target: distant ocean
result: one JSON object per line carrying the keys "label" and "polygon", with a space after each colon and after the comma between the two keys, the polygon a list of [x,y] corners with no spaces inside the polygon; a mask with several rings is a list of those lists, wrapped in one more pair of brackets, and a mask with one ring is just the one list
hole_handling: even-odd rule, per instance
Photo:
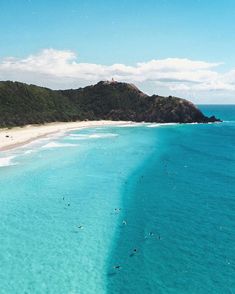
{"label": "distant ocean", "polygon": [[228,294],[235,293],[235,106],[221,106],[198,106],[208,115],[214,114],[225,121],[219,124],[166,125],[160,126],[156,124],[133,127],[127,126],[86,129],[69,132],[64,136],[57,136],[42,139],[16,150],[3,153],[0,158],[0,294],[42,293],[65,294],[129,294],[167,293],[176,294],[209,293]]}

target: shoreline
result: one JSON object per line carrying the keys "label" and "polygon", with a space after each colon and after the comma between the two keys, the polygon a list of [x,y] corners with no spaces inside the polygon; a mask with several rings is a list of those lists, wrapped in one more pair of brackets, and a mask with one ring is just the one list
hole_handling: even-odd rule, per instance
{"label": "shoreline", "polygon": [[34,141],[45,137],[49,135],[55,134],[61,132],[65,132],[76,129],[88,128],[93,127],[112,126],[116,126],[130,124],[137,124],[130,121],[110,121],[102,120],[100,121],[88,121],[66,122],[57,122],[49,123],[41,125],[27,125],[23,127],[14,127],[10,129],[5,128],[0,130],[0,152],[11,150],[16,148],[21,147]]}
{"label": "shoreline", "polygon": [[[21,147],[39,139],[61,132],[66,132],[72,130],[87,128],[99,127],[112,126],[123,126],[121,125],[135,126],[143,124],[145,122],[122,121],[102,120],[97,121],[87,121],[65,122],[55,122],[43,124],[37,124],[27,125],[22,127],[4,128],[0,128],[0,153]],[[148,123],[150,127],[176,125],[180,123]],[[200,124],[198,123],[183,123],[186,124]]]}

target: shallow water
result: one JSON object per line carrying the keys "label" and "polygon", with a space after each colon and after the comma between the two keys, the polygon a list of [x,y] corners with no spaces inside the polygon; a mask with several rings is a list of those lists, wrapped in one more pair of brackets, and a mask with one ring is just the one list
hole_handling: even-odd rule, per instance
{"label": "shallow water", "polygon": [[[4,153],[0,161],[4,163],[0,169],[0,293],[139,293],[235,293],[235,201],[234,197],[235,183],[235,107],[215,106],[201,106],[206,113],[217,115],[227,121],[221,124],[195,125],[169,125],[150,128],[146,125],[131,127],[109,127],[74,131],[61,138],[45,139],[17,150]],[[112,268],[118,265],[122,266],[120,270]]]}

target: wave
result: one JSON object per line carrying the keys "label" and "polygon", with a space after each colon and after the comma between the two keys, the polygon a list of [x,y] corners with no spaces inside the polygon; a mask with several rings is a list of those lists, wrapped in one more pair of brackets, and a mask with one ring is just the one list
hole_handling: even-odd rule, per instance
{"label": "wave", "polygon": [[69,137],[70,140],[82,140],[89,139],[106,138],[119,136],[117,134],[109,133],[94,133],[92,134],[70,134]]}
{"label": "wave", "polygon": [[[24,146],[19,147],[19,149],[24,149],[28,147],[33,147],[37,148],[41,146],[42,144],[50,141],[53,140],[59,139],[59,138],[64,136],[65,135],[65,131],[60,131],[60,132],[52,134],[48,134],[41,138],[36,138],[32,141],[28,143],[23,145]],[[36,151],[37,150],[30,150],[32,149],[25,151],[24,154],[29,154]]]}
{"label": "wave", "polygon": [[78,146],[77,144],[61,143],[53,142],[51,142],[41,147],[42,148],[44,149],[57,148],[74,147],[77,147]]}
{"label": "wave", "polygon": [[31,154],[32,153],[36,151],[32,149],[29,150],[25,151],[24,154],[25,155]]}
{"label": "wave", "polygon": [[153,123],[146,126],[149,128],[154,128],[164,126],[179,125],[179,123]]}
{"label": "wave", "polygon": [[37,147],[44,143],[44,142],[48,142],[49,138],[50,137],[46,137],[42,138],[37,138],[34,140],[28,143],[23,145],[24,146],[19,147],[19,149],[23,149],[31,147],[35,147],[35,146]]}
{"label": "wave", "polygon": [[117,134],[109,133],[96,133],[98,134],[94,134],[90,135],[90,138],[103,138],[114,137],[119,136]]}
{"label": "wave", "polygon": [[8,156],[10,157],[6,157],[0,158],[0,167],[3,167],[10,166],[18,164],[11,161],[17,156]]}
{"label": "wave", "polygon": [[134,127],[139,127],[145,125],[145,123],[131,123],[127,124],[119,125],[117,127],[121,128]]}
{"label": "wave", "polygon": [[85,138],[89,137],[89,135],[85,134],[70,134],[69,137],[83,138]]}

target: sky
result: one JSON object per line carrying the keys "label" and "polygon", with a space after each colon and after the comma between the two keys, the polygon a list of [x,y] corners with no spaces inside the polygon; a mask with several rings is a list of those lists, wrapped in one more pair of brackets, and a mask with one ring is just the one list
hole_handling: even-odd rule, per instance
{"label": "sky", "polygon": [[112,78],[118,81],[135,83],[141,90],[149,94],[174,95],[189,99],[196,103],[235,103],[235,0],[88,0],[0,0],[0,80],[16,80],[57,89],[76,88]]}

